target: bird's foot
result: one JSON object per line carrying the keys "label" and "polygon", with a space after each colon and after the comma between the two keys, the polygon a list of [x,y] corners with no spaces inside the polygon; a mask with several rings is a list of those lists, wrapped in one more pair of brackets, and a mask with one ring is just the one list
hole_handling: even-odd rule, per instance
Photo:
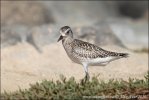
{"label": "bird's foot", "polygon": [[87,72],[85,76],[81,81],[82,86],[83,85],[87,82],[89,81],[90,77],[88,73]]}
{"label": "bird's foot", "polygon": [[89,81],[90,76],[88,75],[90,74],[86,73],[85,78],[85,82]]}

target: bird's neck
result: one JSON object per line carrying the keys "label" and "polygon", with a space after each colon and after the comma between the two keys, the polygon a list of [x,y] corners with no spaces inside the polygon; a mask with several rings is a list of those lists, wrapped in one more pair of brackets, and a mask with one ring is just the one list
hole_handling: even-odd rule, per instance
{"label": "bird's neck", "polygon": [[74,39],[71,37],[67,37],[61,41],[63,42],[61,43],[66,44],[70,44]]}

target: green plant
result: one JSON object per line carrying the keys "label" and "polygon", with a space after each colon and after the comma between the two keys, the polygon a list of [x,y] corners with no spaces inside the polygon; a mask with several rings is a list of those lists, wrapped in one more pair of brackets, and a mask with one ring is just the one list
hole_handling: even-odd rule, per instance
{"label": "green plant", "polygon": [[41,99],[45,100],[50,99],[54,100],[77,99],[84,99],[88,97],[89,96],[94,96],[92,97],[99,96],[100,99],[102,95],[103,96],[117,96],[117,98],[121,98],[121,95],[125,96],[129,96],[131,95],[136,96],[137,99],[138,97],[138,95],[143,95],[147,97],[149,96],[148,86],[149,84],[149,74],[145,76],[146,77],[142,80],[136,79],[131,79],[130,77],[129,81],[119,80],[120,81],[112,79],[107,82],[100,80],[96,77],[91,77],[93,78],[89,81],[81,83],[83,82],[76,82],[74,77],[71,77],[71,78],[67,80],[63,75],[60,76],[61,80],[57,80],[56,82],[48,80],[44,80],[40,83],[37,83],[33,85],[30,85],[30,88],[25,90],[19,89],[18,91],[10,93],[5,92],[1,94],[1,99],[31,99],[37,100]]}

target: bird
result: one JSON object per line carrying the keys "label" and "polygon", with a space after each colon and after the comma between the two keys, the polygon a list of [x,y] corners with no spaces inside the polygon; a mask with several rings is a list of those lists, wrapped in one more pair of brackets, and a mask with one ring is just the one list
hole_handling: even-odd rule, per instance
{"label": "bird", "polygon": [[68,56],[73,62],[83,65],[83,66],[85,73],[85,80],[89,80],[88,66],[105,66],[112,61],[122,58],[124,58],[128,57],[129,54],[127,53],[119,53],[106,50],[105,50],[100,47],[95,45],[78,39],[74,39],[73,37],[73,33],[70,27],[68,26],[64,26],[60,28],[59,33],[60,31],[60,36],[57,42],[62,41],[62,44]]}

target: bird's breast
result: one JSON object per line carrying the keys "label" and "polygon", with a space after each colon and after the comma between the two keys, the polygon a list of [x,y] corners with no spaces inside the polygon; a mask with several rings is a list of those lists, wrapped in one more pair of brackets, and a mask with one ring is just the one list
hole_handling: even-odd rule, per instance
{"label": "bird's breast", "polygon": [[73,54],[73,48],[71,44],[69,43],[63,43],[63,46],[68,56],[72,61],[76,63],[81,64],[81,63],[78,57]]}

